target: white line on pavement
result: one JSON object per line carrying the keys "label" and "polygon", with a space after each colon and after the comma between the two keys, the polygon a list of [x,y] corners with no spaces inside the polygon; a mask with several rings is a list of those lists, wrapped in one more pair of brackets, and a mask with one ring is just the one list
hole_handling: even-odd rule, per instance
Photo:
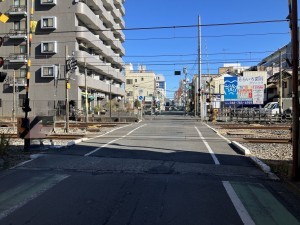
{"label": "white line on pavement", "polygon": [[239,198],[233,188],[229,181],[222,181],[224,187],[233,204],[241,219],[245,225],[255,225],[254,221],[253,221],[248,212]]}
{"label": "white line on pavement", "polygon": [[213,151],[205,139],[202,134],[196,126],[195,127],[195,128],[198,133],[200,138],[203,142],[211,155],[215,164],[216,165],[220,165],[220,163]]}
{"label": "white line on pavement", "polygon": [[219,136],[225,140],[226,142],[231,143],[231,141],[225,137],[223,136],[216,130],[212,127],[205,123],[202,124],[204,124],[211,129]]}
{"label": "white line on pavement", "polygon": [[119,138],[113,140],[94,150],[90,152],[85,154],[84,156],[91,156],[89,155],[93,154],[103,148],[115,142],[124,138],[128,136],[132,133],[138,129],[139,129],[147,125],[148,124],[143,124],[145,125],[142,125],[134,129],[125,135]]}

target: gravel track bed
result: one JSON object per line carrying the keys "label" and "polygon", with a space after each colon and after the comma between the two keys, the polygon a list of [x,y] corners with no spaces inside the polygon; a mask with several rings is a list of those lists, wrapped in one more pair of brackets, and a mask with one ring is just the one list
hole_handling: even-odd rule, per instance
{"label": "gravel track bed", "polygon": [[[251,154],[261,159],[267,160],[284,161],[292,161],[292,144],[265,143],[240,143],[244,146],[250,150]],[[240,130],[228,129],[223,129],[219,127],[216,127],[219,133],[230,140],[234,138],[291,138],[291,132],[287,130],[279,130],[257,129],[256,130],[250,129],[244,129],[240,131],[242,132],[252,133],[251,134],[243,135],[228,135],[228,132],[233,131],[237,132]]]}
{"label": "gravel track bed", "polygon": [[[57,151],[59,151],[60,147],[65,147],[71,140],[56,139],[51,142],[47,139],[38,140],[34,140],[32,144],[33,145],[39,146],[28,151],[23,151],[24,145],[24,139],[16,139],[9,139],[9,148],[7,152],[9,154],[1,158],[0,156],[0,170],[10,168],[15,166],[22,162],[26,161],[30,159],[30,155],[40,153],[47,153],[50,148],[57,148]],[[83,134],[87,137],[91,137],[104,134],[116,127],[102,127],[100,132],[89,132],[84,129],[74,128],[69,129],[69,134]],[[12,128],[2,127],[0,129],[0,134],[15,133],[18,132]],[[56,128],[55,134],[65,134],[64,129],[62,128]],[[42,146],[41,144],[42,141]]]}

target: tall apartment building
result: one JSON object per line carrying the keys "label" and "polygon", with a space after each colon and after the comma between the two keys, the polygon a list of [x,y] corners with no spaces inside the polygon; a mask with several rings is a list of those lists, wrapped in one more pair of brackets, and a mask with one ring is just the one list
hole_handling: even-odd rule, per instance
{"label": "tall apartment building", "polygon": [[[55,108],[64,111],[66,95],[65,68],[66,56],[74,56],[77,61],[78,68],[74,72],[69,74],[70,80],[69,98],[70,104],[80,109],[84,108],[85,90],[87,86],[90,109],[111,97],[121,99],[126,95],[123,88],[124,78],[122,74],[123,63],[122,56],[126,53],[122,43],[126,40],[122,29],[126,26],[123,18],[125,11],[123,4],[125,0],[34,0],[12,0],[10,1],[0,2],[1,12],[6,14],[9,18],[8,22],[0,24],[0,35],[4,40],[0,52],[5,61],[0,71],[8,74],[0,85],[0,96],[1,102],[0,114],[5,115],[11,115],[13,104],[13,98],[16,102],[16,109],[17,115],[22,115],[22,107],[26,91],[26,66],[28,61],[26,44],[29,37],[26,31],[29,15],[27,4],[34,2],[34,12],[32,19],[38,22],[31,46],[31,64],[30,69],[31,73],[29,89],[30,106],[32,110],[31,115],[51,115]],[[15,83],[15,95],[12,87]]]}

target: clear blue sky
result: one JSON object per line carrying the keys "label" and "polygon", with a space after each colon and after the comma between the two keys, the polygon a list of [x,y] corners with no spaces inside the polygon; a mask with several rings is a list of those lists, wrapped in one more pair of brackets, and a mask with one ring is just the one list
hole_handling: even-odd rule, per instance
{"label": "clear blue sky", "polygon": [[[228,23],[273,20],[281,20],[286,19],[288,12],[288,0],[253,0],[249,1],[235,0],[222,1],[217,0],[126,0],[125,5],[126,14],[124,18],[126,24],[126,28],[138,28],[151,27],[197,25],[198,21],[198,15],[201,15],[201,25]],[[268,23],[245,25],[223,26],[205,26],[201,28],[202,44],[202,74],[208,73],[213,74],[217,73],[217,69],[225,63],[241,63],[242,66],[250,66],[255,65],[263,58],[286,44],[290,41],[289,26],[287,22],[281,22],[277,23]],[[189,79],[198,72],[197,59],[197,39],[198,31],[196,26],[191,28],[154,29],[148,30],[125,30],[126,40],[124,44],[126,52],[124,59],[125,63],[132,63],[136,69],[139,64],[146,65],[147,69],[153,71],[158,74],[162,74],[166,77],[167,85],[167,96],[173,98],[173,93],[178,87],[180,79],[183,79],[183,75],[179,76],[174,76],[174,70],[182,70],[183,66],[188,68]],[[241,36],[227,36],[229,35],[243,35]]]}

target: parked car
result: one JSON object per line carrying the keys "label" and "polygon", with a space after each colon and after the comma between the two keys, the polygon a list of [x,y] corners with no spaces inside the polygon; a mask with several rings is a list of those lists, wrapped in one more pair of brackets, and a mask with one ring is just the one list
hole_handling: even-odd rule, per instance
{"label": "parked car", "polygon": [[271,115],[274,116],[279,114],[279,103],[277,102],[270,102],[266,104],[265,107],[264,106],[267,115]]}

